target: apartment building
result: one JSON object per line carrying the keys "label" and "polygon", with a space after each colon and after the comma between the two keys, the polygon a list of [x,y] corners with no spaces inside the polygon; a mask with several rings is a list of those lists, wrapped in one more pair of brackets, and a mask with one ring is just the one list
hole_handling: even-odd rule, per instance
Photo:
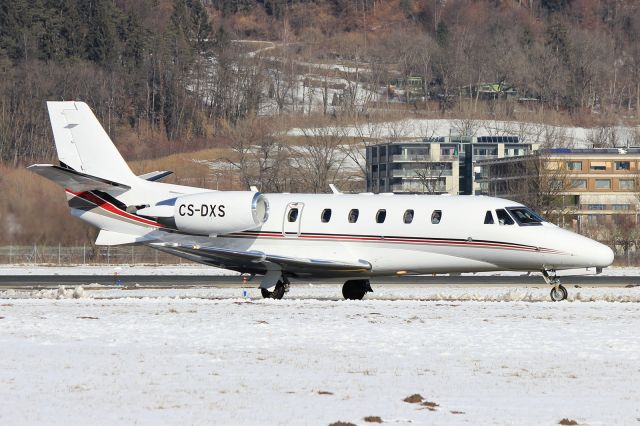
{"label": "apartment building", "polygon": [[532,144],[520,143],[518,136],[481,136],[477,137],[447,136],[394,142],[385,142],[367,147],[366,155],[367,163],[367,191],[376,193],[385,192],[403,193],[456,194],[474,194],[480,187],[475,181],[477,173],[476,164],[478,160],[524,155],[532,152]]}
{"label": "apartment building", "polygon": [[587,225],[595,226],[613,221],[632,221],[638,224],[638,210],[640,190],[640,147],[631,148],[585,149],[554,149],[541,151],[532,155],[502,159],[488,159],[477,162],[480,169],[478,193],[524,201],[531,192],[538,191],[538,196],[547,197],[557,217],[561,217],[565,225],[568,220],[573,220],[576,227]]}

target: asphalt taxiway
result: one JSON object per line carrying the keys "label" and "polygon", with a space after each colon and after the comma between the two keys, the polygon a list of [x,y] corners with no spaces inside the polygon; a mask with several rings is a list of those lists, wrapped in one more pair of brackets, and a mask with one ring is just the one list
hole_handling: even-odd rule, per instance
{"label": "asphalt taxiway", "polygon": [[[153,275],[5,275],[0,277],[0,288],[53,288],[63,285],[86,285],[97,284],[108,287],[169,288],[192,287],[253,287],[259,285],[259,278],[249,281],[245,281],[239,276]],[[540,275],[503,276],[468,275],[460,276],[439,276],[377,277],[371,279],[372,285],[412,285],[435,286],[546,286]],[[566,286],[605,287],[621,287],[640,286],[640,276],[613,276],[587,275],[581,276],[562,277],[561,281]],[[344,279],[319,279],[313,280],[303,279],[301,280],[292,280],[292,285],[313,283],[318,284],[341,284]]]}

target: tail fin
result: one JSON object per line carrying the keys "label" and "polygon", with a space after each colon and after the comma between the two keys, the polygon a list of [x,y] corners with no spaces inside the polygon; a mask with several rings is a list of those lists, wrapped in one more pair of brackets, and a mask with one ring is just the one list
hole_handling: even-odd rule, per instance
{"label": "tail fin", "polygon": [[112,181],[126,184],[132,182],[134,175],[89,107],[84,102],[47,102],[50,119],[59,160],[63,165],[85,174]]}

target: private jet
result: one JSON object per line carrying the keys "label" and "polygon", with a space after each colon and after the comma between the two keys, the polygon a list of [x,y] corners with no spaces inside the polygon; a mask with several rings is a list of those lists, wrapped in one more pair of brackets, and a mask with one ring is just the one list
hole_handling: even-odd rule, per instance
{"label": "private jet", "polygon": [[155,171],[138,176],[133,173],[89,107],[84,102],[47,102],[59,163],[30,165],[30,170],[62,186],[65,190],[71,214],[100,229],[96,244],[107,246],[134,244],[143,245],[199,263],[261,277],[259,287],[264,298],[281,299],[289,289],[290,279],[341,278],[345,280],[342,290],[345,299],[361,299],[371,290],[370,279],[374,277],[495,271],[541,272],[544,279],[551,287],[551,300],[556,301],[567,299],[567,290],[559,281],[556,271],[579,268],[594,268],[599,271],[613,263],[613,251],[607,246],[554,225],[524,205],[509,200],[483,196],[402,195],[384,194],[343,194],[336,190],[329,194],[260,193],[255,187],[248,191],[221,191],[158,182],[170,171]]}

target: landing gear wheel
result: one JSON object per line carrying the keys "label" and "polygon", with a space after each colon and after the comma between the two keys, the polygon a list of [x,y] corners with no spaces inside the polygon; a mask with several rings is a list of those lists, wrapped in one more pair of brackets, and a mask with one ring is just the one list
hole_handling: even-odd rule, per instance
{"label": "landing gear wheel", "polygon": [[550,294],[552,300],[555,301],[561,301],[567,299],[568,295],[568,293],[565,287],[561,285],[559,285],[552,288]]}
{"label": "landing gear wheel", "polygon": [[344,298],[348,300],[362,300],[367,292],[372,292],[369,280],[350,280],[345,282],[342,288],[342,293]]}
{"label": "landing gear wheel", "polygon": [[282,281],[278,281],[276,285],[272,291],[268,290],[270,289],[261,288],[261,291],[263,298],[268,298],[280,300],[288,290],[288,283],[283,283]]}

